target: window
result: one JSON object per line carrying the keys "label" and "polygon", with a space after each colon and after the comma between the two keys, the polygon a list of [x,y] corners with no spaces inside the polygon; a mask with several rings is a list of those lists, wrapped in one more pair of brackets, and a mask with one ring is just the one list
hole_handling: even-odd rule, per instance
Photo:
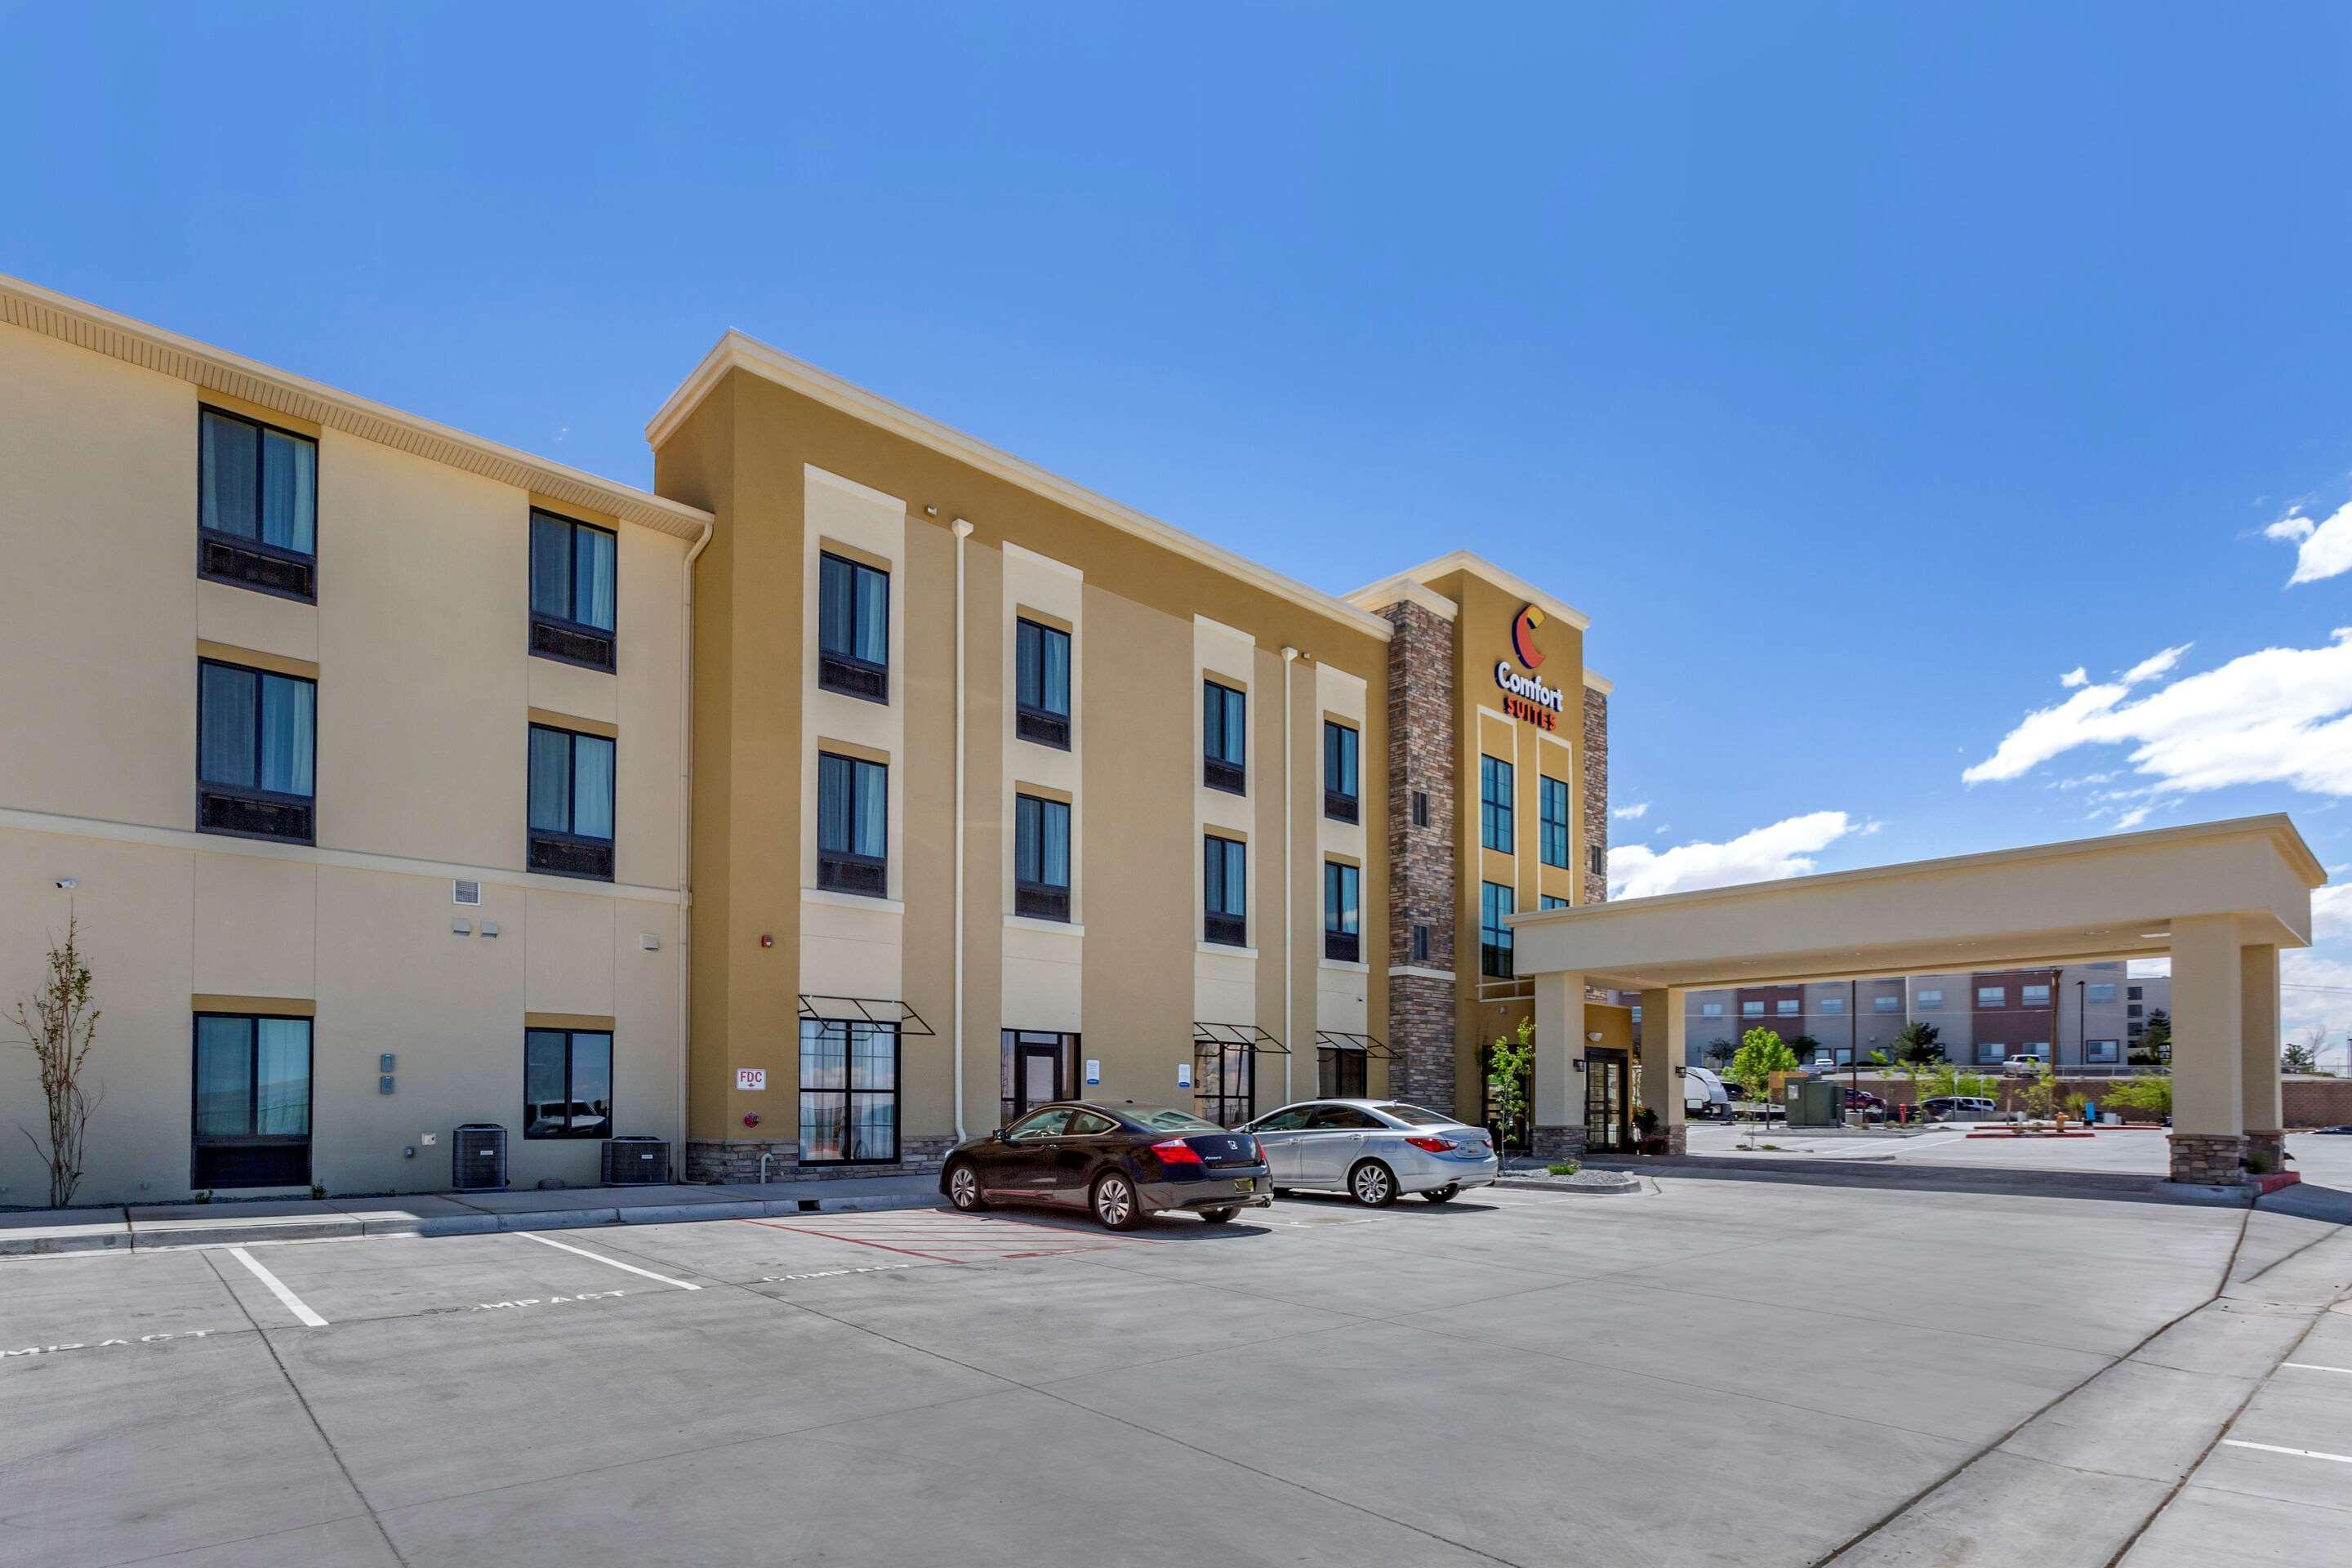
{"label": "window", "polygon": [[1715,1019],[1723,1017],[1723,1005],[1719,1002],[1701,1003],[1701,1015],[1703,1018]]}
{"label": "window", "polygon": [[198,704],[197,826],[201,831],[310,843],[314,841],[315,681],[211,660],[200,660]]}
{"label": "window", "polygon": [[1761,1000],[1742,1001],[1740,1005],[1742,1018],[1761,1019],[1764,1016],[1764,1005]]}
{"label": "window", "polygon": [[195,1016],[193,1082],[191,1186],[199,1190],[310,1184],[311,1019],[204,1013]]}
{"label": "window", "polygon": [[1212,680],[1203,681],[1203,781],[1204,786],[1238,795],[1246,792],[1246,694]]}
{"label": "window", "polygon": [[1882,1014],[1895,1014],[1902,1011],[1903,998],[1899,993],[1882,993],[1873,995],[1874,1012]]}
{"label": "window", "polygon": [[1354,866],[1330,860],[1324,867],[1324,956],[1328,960],[1353,963],[1360,960],[1360,868]]}
{"label": "window", "polygon": [[1074,1112],[1070,1108],[1054,1107],[1037,1110],[1006,1129],[1006,1142],[1027,1142],[1063,1135],[1067,1130]]}
{"label": "window", "polygon": [[1775,1011],[1777,1016],[1785,1018],[1801,1016],[1802,1009],[1801,1000],[1793,998],[1776,999]]}
{"label": "window", "polygon": [[1356,729],[1327,720],[1324,724],[1324,815],[1331,819],[1352,823],[1360,820],[1360,733]]}
{"label": "window", "polygon": [[1570,864],[1569,791],[1565,782],[1543,775],[1539,780],[1539,856],[1543,864],[1566,868]]}
{"label": "window", "polygon": [[1940,1010],[1944,1005],[1944,992],[1939,988],[1922,988],[1916,993],[1916,1005],[1922,1010]]}
{"label": "window", "polygon": [[1015,803],[1015,913],[1024,917],[1066,922],[1070,918],[1070,806],[1066,803],[1019,794]]}
{"label": "window", "polygon": [[1416,923],[1411,927],[1411,962],[1417,963],[1428,963],[1430,955],[1430,932],[1427,924]]}
{"label": "window", "polygon": [[1074,1033],[1005,1029],[1001,1031],[1002,1049],[1000,1124],[1008,1126],[1033,1108],[1076,1094],[1079,1081],[1079,1036]]}
{"label": "window", "polygon": [[2127,1022],[2127,1036],[2133,1039],[2139,1039],[2145,1033],[2145,1023],[2137,1019]]}
{"label": "window", "polygon": [[887,892],[887,767],[884,763],[822,752],[818,758],[818,888],[873,897],[886,897]]}
{"label": "window", "polygon": [[1357,1047],[1318,1045],[1318,1093],[1319,1097],[1360,1099],[1368,1097],[1368,1050]]}
{"label": "window", "polygon": [[819,686],[824,689],[882,704],[889,700],[888,662],[889,635],[889,577],[887,572],[824,552],[819,560]]}
{"label": "window", "polygon": [[534,509],[530,514],[530,653],[603,670],[614,668],[616,535],[607,530]]}
{"label": "window", "polygon": [[1979,1065],[1997,1065],[2003,1061],[2007,1054],[2008,1047],[2000,1042],[1988,1041],[1978,1041],[1975,1047],[1975,1060]]}
{"label": "window", "polygon": [[2138,985],[2132,985],[2127,987],[2126,994],[2126,1000],[2132,1002],[2138,1002],[2143,1000],[2143,988]]}
{"label": "window", "polygon": [[2134,1019],[2139,1018],[2143,1016],[2144,1005],[2137,1002],[2133,1002],[2126,1005],[2127,1016]]}
{"label": "window", "polygon": [[1016,620],[1016,739],[1066,751],[1071,745],[1070,663],[1071,643],[1069,633],[1024,618]]}
{"label": "window", "polygon": [[2051,1001],[2051,985],[2044,984],[2025,984],[2021,986],[2021,1006],[2048,1006]]}
{"label": "window", "polygon": [[533,723],[529,729],[529,866],[535,871],[608,880],[614,877],[614,741]]}
{"label": "window", "polygon": [[1538,910],[1547,910],[1570,907],[1571,900],[1556,895],[1547,894],[1540,894],[1538,900]]}
{"label": "window", "polygon": [[1643,1014],[1643,1008],[1639,1004],[1630,1006],[1631,1022],[1638,1025],[1642,1021]]}
{"label": "window", "polygon": [[1246,945],[1247,877],[1245,843],[1212,835],[1203,837],[1203,941],[1234,947]]}
{"label": "window", "polygon": [[2112,1038],[2089,1039],[2085,1042],[2084,1061],[2090,1064],[2114,1064],[2120,1060],[2119,1042]]}
{"label": "window", "polygon": [[1303,1131],[1315,1107],[1308,1105],[1289,1107],[1270,1114],[1254,1124],[1254,1131],[1261,1132],[1282,1131]]}
{"label": "window", "polygon": [[1605,853],[1603,847],[1598,844],[1588,845],[1588,871],[1594,876],[1605,876]]}
{"label": "window", "polygon": [[1109,1118],[1088,1110],[1079,1110],[1072,1111],[1065,1134],[1071,1137],[1099,1137],[1118,1131],[1117,1124]]}
{"label": "window", "polygon": [[532,1029],[526,1031],[524,1136],[528,1139],[604,1139],[612,1137],[613,1038],[611,1032],[556,1029]]}
{"label": "window", "polygon": [[1482,755],[1480,762],[1481,800],[1481,843],[1484,847],[1509,854],[1514,850],[1513,764]]}
{"label": "window", "polygon": [[1415,790],[1411,793],[1411,816],[1412,825],[1416,827],[1428,827],[1431,824],[1431,812],[1429,796],[1426,791]]}
{"label": "window", "polygon": [[199,576],[306,601],[315,601],[316,443],[308,437],[212,408],[200,410],[199,500]]}
{"label": "window", "polygon": [[1505,921],[1514,910],[1514,892],[1509,887],[1485,881],[1481,885],[1481,973],[1491,978],[1512,978],[1514,974],[1513,932]]}
{"label": "window", "polygon": [[1832,995],[1825,995],[1816,999],[1816,1005],[1819,1011],[1825,1016],[1838,1016],[1843,1014],[1845,1006],[1845,998]]}
{"label": "window", "polygon": [[1978,986],[1976,994],[1977,1005],[1980,1007],[2001,1007],[2006,1005],[2006,988],[2002,986]]}
{"label": "window", "polygon": [[2112,983],[2090,983],[2084,986],[2084,995],[2086,1002],[2093,1004],[2113,1004],[2116,999],[2117,986]]}
{"label": "window", "polygon": [[2037,1058],[2045,1062],[2051,1061],[2051,1049],[2049,1041],[2028,1041],[2019,1047],[2018,1054]]}
{"label": "window", "polygon": [[900,1043],[898,1025],[828,1019],[803,1019],[801,1025],[799,1119],[799,1161],[802,1164],[895,1162],[898,1156],[898,1080]]}

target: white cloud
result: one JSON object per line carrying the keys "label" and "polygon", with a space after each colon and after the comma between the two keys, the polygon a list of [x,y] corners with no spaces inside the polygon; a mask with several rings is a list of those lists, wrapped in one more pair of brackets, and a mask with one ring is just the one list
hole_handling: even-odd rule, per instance
{"label": "white cloud", "polygon": [[2352,571],[2352,502],[2348,502],[2323,521],[2315,522],[2297,508],[2263,531],[2264,537],[2275,541],[2295,542],[2298,546],[2296,565],[2287,585],[2321,581]]}
{"label": "white cloud", "polygon": [[1841,811],[1822,811],[1791,817],[1748,832],[1723,843],[1689,843],[1659,851],[1640,844],[1612,847],[1607,859],[1610,898],[1635,898],[1805,875],[1817,868],[1810,857],[1853,831],[1847,814]]}
{"label": "white cloud", "polygon": [[2337,938],[2352,937],[2352,883],[2332,883],[2312,891],[2313,941],[2319,942]]}
{"label": "white cloud", "polygon": [[1643,802],[1615,808],[1610,813],[1612,818],[1620,820],[1636,820],[1645,816],[1650,808],[1649,803]]}
{"label": "white cloud", "polygon": [[2061,675],[2059,681],[2062,687],[2069,689],[2078,688],[2087,684],[2088,679],[2085,667],[2078,666],[2072,670]]}
{"label": "white cloud", "polygon": [[2128,759],[2152,793],[2204,791],[2249,783],[2280,782],[2314,794],[2352,796],[2352,627],[2344,627],[2324,646],[2310,648],[2272,647],[2239,657],[2218,668],[2174,680],[2137,701],[2126,701],[2131,685],[2170,668],[2182,649],[2167,649],[2128,671],[2121,681],[2088,685],[2053,706],[2028,713],[1989,756],[1963,772],[1967,784],[2012,780],[2069,750],[2090,744],[2133,744]]}
{"label": "white cloud", "polygon": [[2125,831],[2137,827],[2146,821],[2153,808],[2144,806],[2130,809],[2118,817],[2116,826],[2116,831]]}
{"label": "white cloud", "polygon": [[2137,685],[2168,672],[2177,665],[2179,659],[2193,645],[2185,644],[2163,649],[2138,663],[2124,673],[2121,679],[2126,687]]}

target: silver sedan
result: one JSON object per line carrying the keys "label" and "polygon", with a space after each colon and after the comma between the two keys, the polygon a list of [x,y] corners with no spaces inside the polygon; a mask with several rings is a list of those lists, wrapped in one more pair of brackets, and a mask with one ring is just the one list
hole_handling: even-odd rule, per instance
{"label": "silver sedan", "polygon": [[1371,1207],[1391,1204],[1402,1194],[1413,1192],[1432,1203],[1445,1203],[1467,1188],[1494,1183],[1500,1167],[1487,1131],[1426,1109],[1396,1101],[1361,1099],[1312,1100],[1286,1106],[1247,1125],[1266,1152],[1273,1188],[1339,1191]]}

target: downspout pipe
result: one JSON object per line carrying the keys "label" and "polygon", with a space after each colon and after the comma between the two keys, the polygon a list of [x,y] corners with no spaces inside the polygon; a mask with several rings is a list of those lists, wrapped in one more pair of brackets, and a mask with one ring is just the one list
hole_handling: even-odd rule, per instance
{"label": "downspout pipe", "polygon": [[1282,650],[1283,668],[1284,763],[1282,801],[1283,908],[1284,1019],[1284,1103],[1294,1101],[1292,1037],[1296,1032],[1294,999],[1296,931],[1293,911],[1294,872],[1292,841],[1296,801],[1294,797],[1293,714],[1295,704],[1291,676],[1295,663],[1301,656],[1297,647],[1286,646]]}
{"label": "downspout pipe", "polygon": [[677,833],[678,857],[677,884],[680,915],[678,932],[677,1081],[678,1176],[684,1175],[689,1128],[688,1104],[690,1010],[691,916],[690,868],[690,832],[694,768],[693,703],[696,647],[695,629],[695,570],[698,560],[712,538],[715,522],[707,520],[683,559],[681,572],[683,655],[681,666],[680,736],[680,779]]}
{"label": "downspout pipe", "polygon": [[965,943],[967,683],[966,607],[966,543],[974,525],[959,517],[950,524],[955,540],[955,700],[952,952],[953,1025],[952,1030],[954,1133],[959,1144],[968,1137],[965,1118]]}

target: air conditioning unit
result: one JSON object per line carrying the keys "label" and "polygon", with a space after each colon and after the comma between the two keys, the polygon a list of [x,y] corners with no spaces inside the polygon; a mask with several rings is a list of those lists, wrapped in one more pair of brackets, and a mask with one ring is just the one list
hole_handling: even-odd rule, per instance
{"label": "air conditioning unit", "polygon": [[457,1127],[452,1137],[452,1185],[455,1190],[504,1190],[507,1186],[507,1130],[501,1124],[470,1123]]}
{"label": "air conditioning unit", "polygon": [[667,1184],[670,1180],[668,1146],[664,1139],[649,1136],[624,1136],[605,1141],[602,1146],[601,1173],[604,1184]]}

